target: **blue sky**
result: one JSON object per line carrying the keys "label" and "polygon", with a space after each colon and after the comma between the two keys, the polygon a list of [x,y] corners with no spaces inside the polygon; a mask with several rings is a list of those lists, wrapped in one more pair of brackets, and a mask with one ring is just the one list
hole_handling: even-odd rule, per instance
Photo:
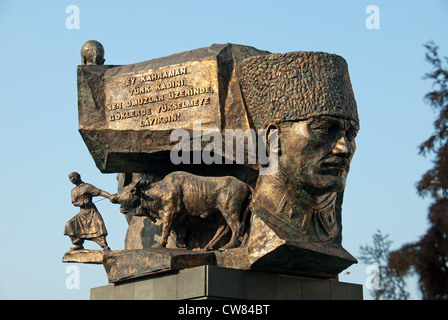
{"label": "blue sky", "polygon": [[[1,0],[0,5],[0,117],[2,124],[0,128],[0,195],[2,202],[0,229],[0,299],[89,299],[89,288],[108,284],[102,265],[79,265],[80,289],[67,289],[67,265],[60,261],[71,245],[69,238],[63,235],[64,223],[77,213],[70,200],[71,184],[66,176],[73,171],[80,172],[84,180],[110,192],[116,192],[116,174],[102,174],[96,167],[77,129],[77,103],[76,68],[80,61],[80,48],[85,41],[92,39],[100,41],[105,49],[106,64],[130,64],[219,43],[233,43],[247,45],[277,53],[296,51],[324,51],[339,54],[347,60],[361,122],[356,151],[347,183],[343,207],[343,246],[355,256],[359,256],[359,245],[371,244],[373,234],[379,229],[394,241],[393,249],[417,240],[427,229],[427,214],[430,200],[417,197],[415,185],[424,172],[431,167],[431,159],[419,156],[417,146],[431,134],[435,115],[422,99],[431,88],[431,83],[422,77],[431,67],[424,60],[424,43],[433,40],[438,44],[442,55],[448,55],[448,2],[431,0],[425,1],[324,1],[250,1],[208,1],[202,0],[180,1],[19,1]],[[123,249],[127,223],[115,205],[102,201],[97,203],[109,232],[108,241],[112,249]],[[368,276],[365,265],[359,263],[340,275],[340,281],[364,284]],[[365,23],[367,6],[374,4],[380,9],[380,29],[368,29]],[[80,29],[66,28],[66,7],[75,4],[80,11]],[[409,288],[414,299],[420,299],[413,285]],[[369,290],[364,289],[365,299],[370,298]]]}

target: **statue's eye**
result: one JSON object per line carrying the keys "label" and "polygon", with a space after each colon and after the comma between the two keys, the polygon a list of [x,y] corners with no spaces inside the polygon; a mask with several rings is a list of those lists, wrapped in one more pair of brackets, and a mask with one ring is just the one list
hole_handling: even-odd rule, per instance
{"label": "statue's eye", "polygon": [[325,135],[329,134],[332,131],[333,127],[330,123],[322,122],[320,123],[312,124],[310,127],[310,129],[314,132]]}
{"label": "statue's eye", "polygon": [[349,141],[354,141],[357,135],[357,130],[353,129],[351,129],[346,132],[346,136]]}

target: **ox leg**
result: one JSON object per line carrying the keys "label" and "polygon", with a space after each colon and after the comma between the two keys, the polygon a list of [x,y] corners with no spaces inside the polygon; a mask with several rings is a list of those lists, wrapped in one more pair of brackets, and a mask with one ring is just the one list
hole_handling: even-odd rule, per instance
{"label": "ox leg", "polygon": [[222,237],[226,235],[230,230],[228,226],[224,224],[220,226],[214,236],[210,241],[204,248],[204,250],[213,250],[214,246],[220,241]]}
{"label": "ox leg", "polygon": [[237,247],[239,243],[239,234],[241,229],[241,225],[236,224],[231,227],[229,225],[229,227],[232,232],[232,236],[229,242],[221,248],[219,249],[225,250],[223,249],[228,249]]}
{"label": "ox leg", "polygon": [[168,240],[168,238],[171,232],[172,228],[172,224],[169,223],[169,221],[165,221],[164,219],[163,223],[162,238],[161,244],[160,242],[161,247],[166,247]]}
{"label": "ox leg", "polygon": [[238,212],[239,211],[234,208],[230,208],[224,211],[226,214],[223,215],[226,221],[227,225],[230,229],[232,231],[232,235],[230,241],[225,245],[220,249],[228,249],[237,247],[239,243],[239,239],[243,230],[242,229],[242,225],[240,221],[239,220],[239,216]]}
{"label": "ox leg", "polygon": [[183,214],[179,214],[175,224],[173,226],[172,233],[174,234],[176,242],[176,246],[179,248],[185,248],[187,247],[186,242],[186,233],[187,231],[185,225],[185,215]]}
{"label": "ox leg", "polygon": [[[224,246],[220,249],[227,249],[237,247],[240,243],[240,239],[242,238],[245,227],[245,221],[249,208],[249,204],[246,204],[246,208],[243,213],[241,212],[248,196],[250,190],[246,186],[243,188],[238,188],[235,190],[230,190],[224,207],[223,216],[232,232],[231,240]],[[232,193],[238,195],[235,197],[231,197]]]}
{"label": "ox leg", "polygon": [[160,245],[163,247],[166,247],[168,240],[169,237],[173,228],[175,220],[177,215],[175,211],[173,211],[171,207],[166,207],[168,208],[164,208],[163,216],[162,223],[163,221],[162,230],[162,240]]}

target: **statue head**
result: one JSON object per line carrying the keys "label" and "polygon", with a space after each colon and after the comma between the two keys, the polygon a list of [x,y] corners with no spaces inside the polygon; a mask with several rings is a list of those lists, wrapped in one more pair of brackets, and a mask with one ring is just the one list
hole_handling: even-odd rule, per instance
{"label": "statue head", "polygon": [[82,64],[85,65],[103,65],[105,61],[104,56],[104,49],[101,43],[97,41],[93,40],[88,40],[90,41],[85,42],[81,49],[81,54]]}
{"label": "statue head", "polygon": [[81,182],[81,177],[79,173],[75,172],[71,172],[68,176],[70,181],[74,184],[78,184],[76,183]]}
{"label": "statue head", "polygon": [[359,122],[356,103],[351,85],[346,62],[342,57],[322,52],[293,52],[285,54],[273,54],[248,58],[239,65],[237,71],[248,113],[256,129],[278,128],[279,146],[277,177],[289,182],[297,190],[304,190],[313,195],[321,195],[331,192],[343,191],[351,160],[356,148],[355,138],[359,128]]}

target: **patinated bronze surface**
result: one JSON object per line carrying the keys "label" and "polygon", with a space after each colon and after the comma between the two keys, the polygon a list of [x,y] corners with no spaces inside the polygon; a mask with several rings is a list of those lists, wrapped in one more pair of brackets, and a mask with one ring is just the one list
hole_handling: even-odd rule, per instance
{"label": "patinated bronze surface", "polygon": [[182,270],[187,268],[191,268],[203,265],[216,265],[216,260],[215,255],[211,252],[202,252],[180,249],[152,248],[151,250],[139,249],[135,250],[113,251],[104,252],[102,263],[107,273],[109,282],[118,282],[147,275],[174,270]]}
{"label": "patinated bronze surface", "polygon": [[[176,236],[176,246],[185,248],[210,250],[215,249],[228,249],[236,247],[241,244],[249,209],[249,203],[251,196],[251,188],[243,182],[232,176],[218,177],[202,177],[186,172],[177,171],[167,175],[163,180],[153,183],[138,181],[126,186],[123,191],[113,197],[112,201],[118,202],[127,210],[138,216],[147,216],[154,222],[158,219],[162,220],[162,236],[160,246],[166,247],[170,233],[175,230]],[[196,235],[188,234],[188,227],[193,223],[191,218],[196,218],[208,219],[216,225],[217,231],[205,245],[200,243],[201,238]],[[230,239],[224,246],[218,246],[223,239],[230,232]],[[201,233],[206,230],[196,230]]]}
{"label": "patinated bronze surface", "polygon": [[[286,246],[293,251],[303,252],[297,255],[311,258],[313,254],[303,254],[304,250],[315,253],[322,252],[327,254],[326,258],[311,259],[314,271],[321,274],[335,272],[318,265],[331,257],[330,265],[348,266],[355,261],[341,246],[341,207],[346,178],[349,171],[350,163],[356,148],[355,138],[359,128],[358,114],[345,60],[337,55],[319,52],[297,52],[285,54],[277,54],[248,58],[238,66],[238,73],[247,108],[255,127],[266,127],[275,123],[279,131],[279,160],[278,171],[272,175],[260,176],[256,185],[252,202],[253,224],[258,223],[257,233],[273,230],[277,239],[289,242]],[[255,235],[250,238],[249,247],[258,248],[265,248],[266,237]],[[273,238],[269,238],[269,242],[274,242]],[[282,268],[282,263],[278,263],[278,267]]]}
{"label": "patinated bronze surface", "polygon": [[84,249],[83,244],[85,240],[94,241],[104,249],[102,250],[110,250],[106,240],[107,232],[104,222],[98,210],[92,201],[92,197],[103,196],[101,197],[111,198],[111,196],[108,192],[101,190],[90,184],[83,182],[79,173],[75,172],[69,173],[69,178],[72,183],[76,185],[71,192],[72,205],[80,208],[80,212],[69,221],[65,225],[64,235],[68,235],[75,246],[69,250],[79,250]]}
{"label": "patinated bronze surface", "polygon": [[[102,261],[111,282],[152,273],[206,264],[242,269],[250,269],[327,278],[332,278],[356,261],[342,246],[341,222],[342,202],[346,179],[355,149],[355,138],[359,128],[357,109],[345,59],[337,55],[320,52],[297,52],[274,54],[246,46],[227,44],[203,48],[127,66],[102,66],[100,58],[83,58],[83,64],[78,69],[79,130],[98,168],[105,173],[118,172],[118,193],[109,197],[112,202],[119,203],[129,225],[125,241],[125,250],[105,253]],[[98,61],[91,65],[84,61]]]}
{"label": "patinated bronze surface", "polygon": [[[227,45],[213,45],[208,48],[194,50],[135,64],[122,66],[78,65],[78,100],[79,130],[98,168],[105,173],[123,172],[134,173],[149,173],[160,179],[170,172],[179,171],[179,167],[171,163],[169,153],[178,142],[169,140],[172,130],[182,128],[192,133],[194,121],[200,121],[202,133],[215,130],[225,135],[224,129],[240,129],[245,130],[251,127],[246,113],[240,88],[235,72],[235,64],[248,57],[268,53],[251,47],[229,44]],[[194,170],[201,174],[216,175],[216,168],[206,168],[197,165]],[[193,144],[191,151],[201,151],[208,143],[200,139],[199,145]],[[229,170],[226,166],[218,166],[220,171]],[[246,171],[241,170],[241,176],[249,175]]]}
{"label": "patinated bronze surface", "polygon": [[82,64],[85,65],[103,65],[105,61],[104,56],[105,52],[103,47],[101,43],[97,41],[93,40],[89,40],[82,46],[81,51],[81,56]]}

